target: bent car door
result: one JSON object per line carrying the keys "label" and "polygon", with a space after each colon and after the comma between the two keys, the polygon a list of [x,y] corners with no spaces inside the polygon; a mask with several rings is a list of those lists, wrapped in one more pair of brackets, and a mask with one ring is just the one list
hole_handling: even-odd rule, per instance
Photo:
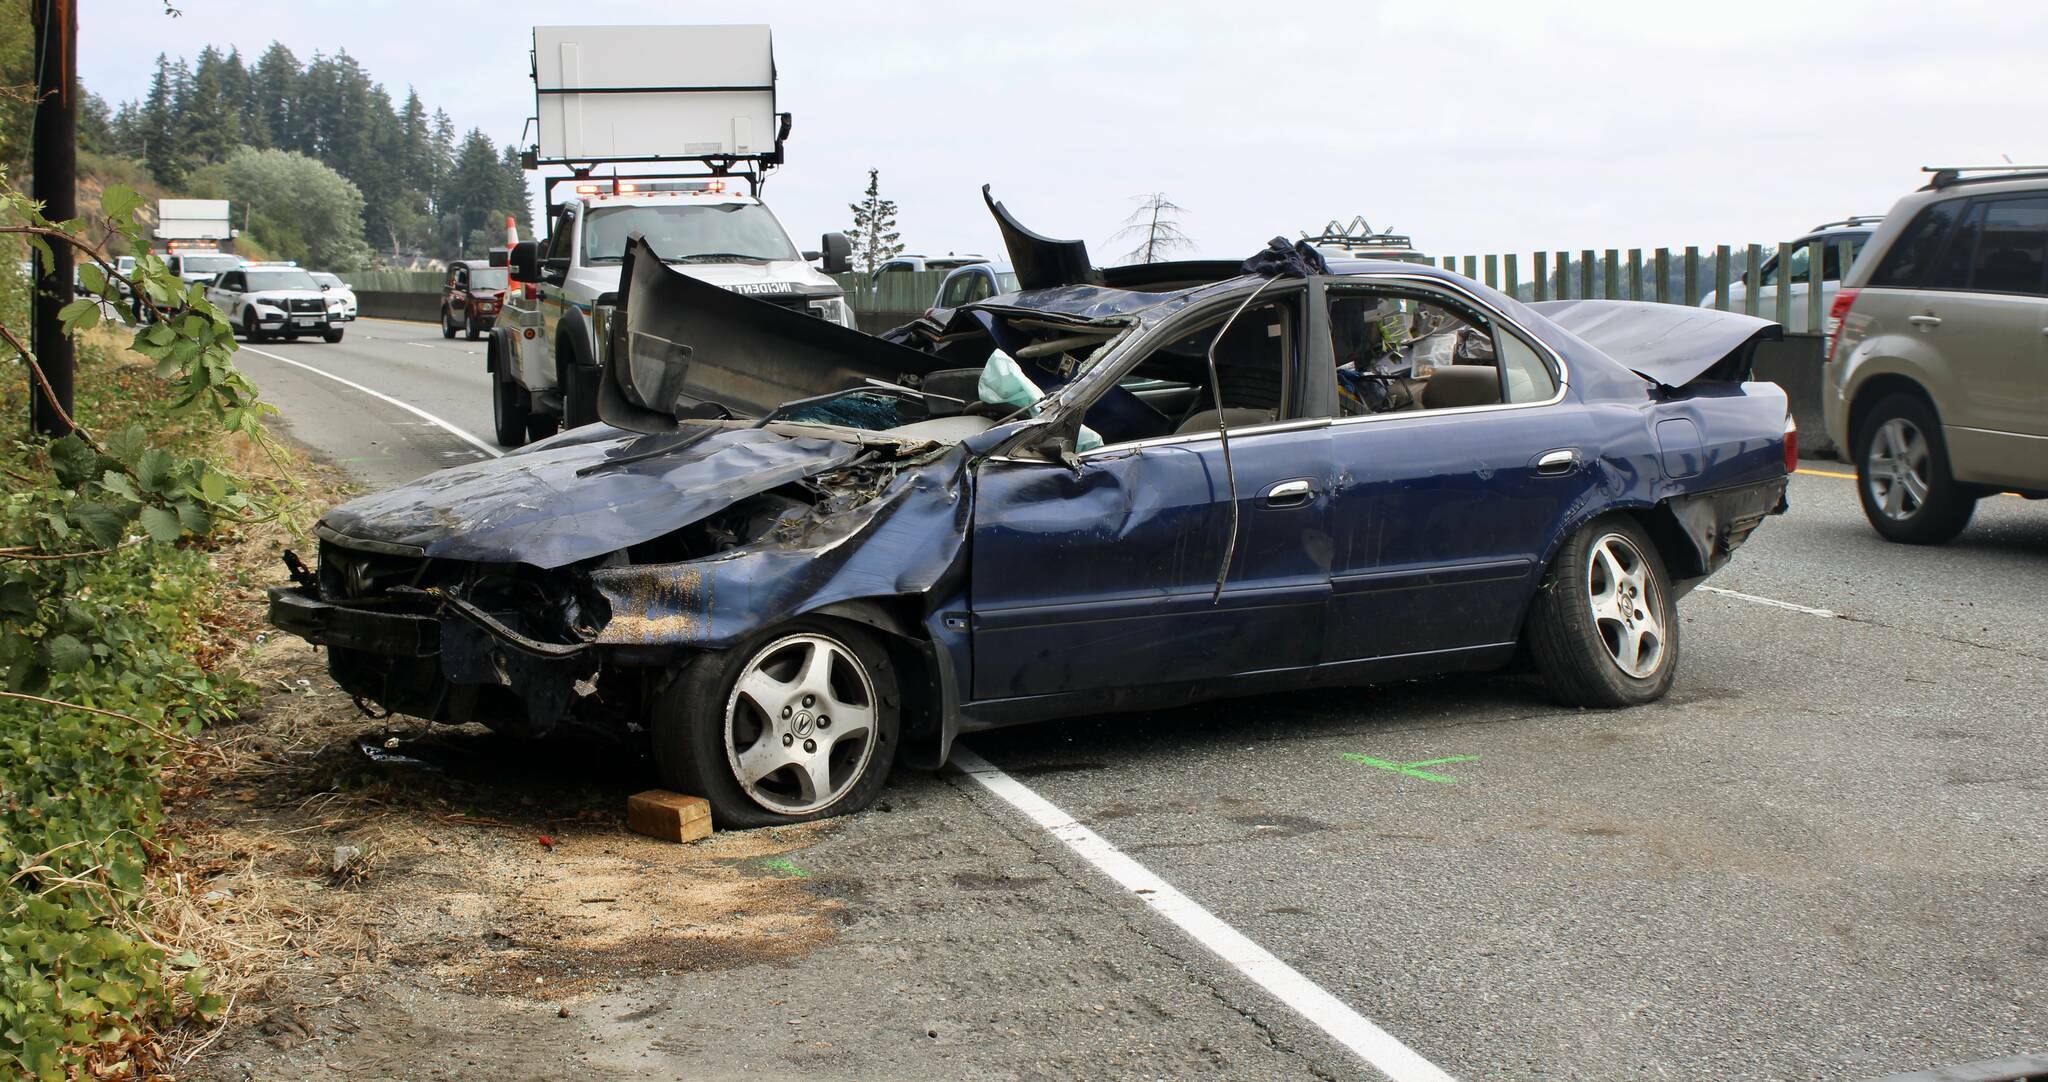
{"label": "bent car door", "polygon": [[[1218,597],[1217,578],[1231,534],[1229,481],[1213,410],[1166,418],[1164,435],[1113,444],[1081,455],[1076,464],[993,458],[978,466],[971,563],[973,698],[987,700],[1210,679],[1252,672],[1314,666],[1320,657],[1329,583],[1327,417],[1304,417],[1289,393],[1262,399],[1258,386],[1275,391],[1295,376],[1303,289],[1295,288],[1287,302],[1247,309],[1243,352],[1219,357],[1225,407],[1245,425],[1228,437],[1241,517],[1228,577]],[[1229,375],[1234,363],[1249,369],[1257,362],[1284,364],[1287,373]],[[1142,360],[1127,370],[1124,382],[1152,383]],[[1183,335],[1170,324],[1147,341],[1170,345]],[[1202,379],[1185,364],[1172,371]],[[1182,329],[1207,317],[1176,320]]]}
{"label": "bent car door", "polygon": [[[1378,368],[1408,375],[1387,381],[1394,396],[1333,424],[1329,433],[1338,476],[1332,487],[1333,593],[1325,661],[1336,663],[1509,645],[1563,518],[1588,495],[1599,451],[1583,413],[1564,396],[1556,359],[1470,297],[1425,282],[1397,287],[1331,281],[1326,308],[1340,366],[1355,364],[1358,350],[1379,351]],[[1350,325],[1364,318],[1388,333],[1361,335]]]}

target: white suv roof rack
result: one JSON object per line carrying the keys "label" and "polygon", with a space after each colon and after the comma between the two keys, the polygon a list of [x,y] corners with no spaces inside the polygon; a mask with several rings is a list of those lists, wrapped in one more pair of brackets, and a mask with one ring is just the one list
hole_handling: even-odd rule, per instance
{"label": "white suv roof rack", "polygon": [[[1989,182],[2037,176],[2048,176],[2048,165],[2028,165],[2004,164],[1985,166],[1934,166],[1922,167],[1922,173],[1933,174],[1924,190],[1946,188],[1957,184]],[[1968,176],[1964,174],[1987,174],[1991,175]]]}

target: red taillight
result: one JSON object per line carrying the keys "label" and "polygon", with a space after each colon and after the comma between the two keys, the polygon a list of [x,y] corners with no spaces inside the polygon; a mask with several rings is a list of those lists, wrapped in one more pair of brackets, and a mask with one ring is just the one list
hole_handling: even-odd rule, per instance
{"label": "red taillight", "polygon": [[1796,422],[1788,412],[1785,423],[1783,437],[1783,451],[1784,463],[1787,474],[1796,473],[1798,458],[1798,436]]}
{"label": "red taillight", "polygon": [[1833,301],[1824,327],[1825,343],[1824,362],[1832,362],[1847,317],[1859,292],[1855,289],[1844,288],[1839,291]]}

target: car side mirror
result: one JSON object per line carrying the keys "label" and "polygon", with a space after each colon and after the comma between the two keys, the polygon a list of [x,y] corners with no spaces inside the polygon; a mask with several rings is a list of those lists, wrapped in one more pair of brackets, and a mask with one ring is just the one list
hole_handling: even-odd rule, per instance
{"label": "car side mirror", "polygon": [[817,250],[805,250],[800,253],[802,258],[807,262],[814,262],[819,261],[822,257],[822,253]]}
{"label": "car side mirror", "polygon": [[523,281],[538,281],[541,276],[539,266],[539,246],[537,242],[525,241],[511,246],[508,253],[508,263],[512,276]]}
{"label": "car side mirror", "polygon": [[852,247],[850,239],[842,232],[825,233],[821,238],[823,269],[827,274],[845,273],[851,269],[851,261]]}
{"label": "car side mirror", "polygon": [[566,258],[550,258],[541,261],[539,277],[542,281],[552,285],[560,285],[565,282],[570,261]]}
{"label": "car side mirror", "polygon": [[323,293],[329,291],[332,287],[332,285],[328,283],[320,283],[319,288]]}

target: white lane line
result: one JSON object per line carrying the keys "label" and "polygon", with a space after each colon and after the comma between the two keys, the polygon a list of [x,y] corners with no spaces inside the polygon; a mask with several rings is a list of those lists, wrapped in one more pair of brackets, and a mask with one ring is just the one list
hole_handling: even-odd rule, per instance
{"label": "white lane line", "polygon": [[244,345],[240,351],[252,353],[314,373],[404,410],[453,434],[478,449],[493,457],[502,457],[503,451],[447,421],[417,407],[363,385],[310,365],[263,350]]}
{"label": "white lane line", "polygon": [[994,795],[1011,805],[1189,936],[1395,1082],[1450,1082],[1452,1077],[1216,916],[1052,803],[968,749],[955,744],[951,763]]}
{"label": "white lane line", "polygon": [[1702,585],[1696,589],[1749,602],[1807,614],[1829,619],[1845,618],[1839,613],[1827,609],[1811,607],[1775,599],[1712,586]]}

